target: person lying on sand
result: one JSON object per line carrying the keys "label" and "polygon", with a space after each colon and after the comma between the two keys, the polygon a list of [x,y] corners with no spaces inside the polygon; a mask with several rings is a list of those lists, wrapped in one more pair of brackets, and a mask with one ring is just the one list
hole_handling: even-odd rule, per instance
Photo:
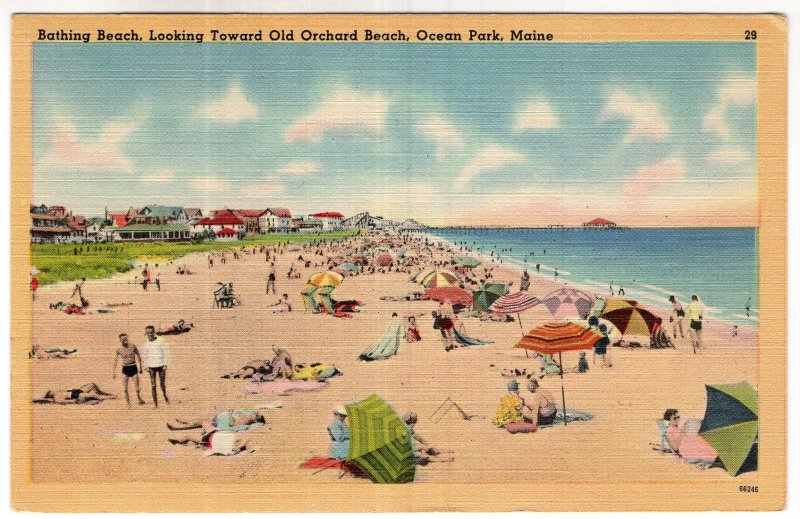
{"label": "person lying on sand", "polygon": [[275,349],[273,345],[274,358],[270,361],[264,360],[254,360],[249,362],[237,371],[222,376],[222,378],[237,378],[248,379],[257,374],[264,375],[268,380],[272,380],[280,378],[290,378],[294,370],[293,363],[290,353],[286,350],[282,348]]}
{"label": "person lying on sand", "polygon": [[[412,441],[412,449],[414,450],[415,464],[420,465],[426,465],[432,462],[451,462],[455,460],[452,456],[443,456],[444,452],[433,447],[415,432],[414,428],[418,420],[417,414],[413,412],[408,412],[403,415],[402,419]],[[447,451],[449,454],[453,451]]]}
{"label": "person lying on sand", "polygon": [[110,399],[116,399],[115,395],[102,391],[96,383],[89,383],[76,389],[56,390],[50,390],[46,391],[42,398],[33,400],[34,403],[55,403],[64,405],[69,404],[81,404],[85,403],[96,404],[102,401]]}
{"label": "person lying on sand", "polygon": [[[202,432],[194,434],[187,434],[173,435],[168,438],[169,442],[174,445],[192,445],[198,448],[209,450],[213,453],[229,455],[236,454],[247,450],[247,443],[246,439],[236,435],[231,438],[233,440],[230,444],[223,447],[218,444],[224,435],[230,435],[234,433],[221,431],[213,427],[209,429],[203,428]],[[230,439],[225,436],[226,440]]]}
{"label": "person lying on sand", "polygon": [[205,431],[211,431],[212,429],[223,430],[232,430],[237,431],[251,429],[262,425],[266,423],[264,415],[258,410],[237,409],[235,410],[221,412],[216,415],[209,421],[196,420],[194,421],[188,421],[177,418],[166,424],[167,428],[172,431],[177,431],[197,429],[202,429]]}
{"label": "person lying on sand", "polygon": [[155,333],[158,335],[173,335],[185,333],[190,331],[193,327],[193,323],[186,324],[185,321],[181,319],[175,324],[163,330],[159,330]]}
{"label": "person lying on sand", "polygon": [[38,344],[34,344],[30,353],[29,357],[36,360],[40,360],[61,359],[68,358],[68,356],[77,352],[77,349],[63,349],[59,348],[51,349],[46,349],[42,346]]}

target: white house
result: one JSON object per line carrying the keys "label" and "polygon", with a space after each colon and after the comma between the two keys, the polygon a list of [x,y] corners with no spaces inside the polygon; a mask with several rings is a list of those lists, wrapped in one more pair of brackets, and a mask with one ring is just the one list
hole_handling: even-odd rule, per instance
{"label": "white house", "polygon": [[268,208],[259,215],[259,226],[262,233],[271,232],[291,232],[293,228],[292,223],[292,216],[290,210],[283,208]]}
{"label": "white house", "polygon": [[322,230],[327,231],[337,230],[342,228],[342,222],[345,216],[338,212],[322,212],[311,215],[311,218],[320,220],[322,224]]}
{"label": "white house", "polygon": [[213,217],[206,217],[196,222],[193,226],[195,233],[202,232],[206,230],[211,230],[216,234],[223,229],[230,229],[238,233],[244,234],[246,230],[245,222],[236,216],[232,211],[227,210],[215,213]]}

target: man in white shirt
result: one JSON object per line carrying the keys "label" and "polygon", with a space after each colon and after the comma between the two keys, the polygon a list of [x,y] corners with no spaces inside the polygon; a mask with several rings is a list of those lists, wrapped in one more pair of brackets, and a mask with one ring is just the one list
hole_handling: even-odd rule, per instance
{"label": "man in white shirt", "polygon": [[160,384],[165,402],[169,405],[169,401],[166,391],[166,376],[167,366],[169,359],[169,345],[161,338],[156,335],[154,326],[148,325],[145,332],[147,339],[142,348],[142,355],[150,376],[153,400],[155,407],[158,408],[158,402],[156,382],[156,375],[160,380]]}

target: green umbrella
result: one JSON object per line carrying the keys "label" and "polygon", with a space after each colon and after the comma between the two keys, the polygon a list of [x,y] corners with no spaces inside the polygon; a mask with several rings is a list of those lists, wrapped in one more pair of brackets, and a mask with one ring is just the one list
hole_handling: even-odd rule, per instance
{"label": "green umbrella", "polygon": [[506,284],[493,283],[491,284],[485,284],[473,293],[473,308],[475,311],[488,312],[491,305],[502,296],[508,293],[508,288]]}
{"label": "green umbrella", "polygon": [[744,472],[757,470],[758,446],[758,393],[754,387],[745,382],[735,384],[719,385],[706,385],[707,395],[707,405],[705,415],[699,433],[717,452],[720,459],[731,476],[736,476]]}
{"label": "green umbrella", "polygon": [[466,267],[473,268],[480,265],[480,261],[476,259],[471,257],[464,256],[453,259],[453,263],[457,265],[461,265]]}
{"label": "green umbrella", "polygon": [[394,410],[379,395],[373,395],[365,400],[346,406],[347,414],[351,429],[349,450],[347,460],[355,463],[368,474],[371,480],[376,483],[406,483],[414,480],[415,470],[412,440],[409,430]]}

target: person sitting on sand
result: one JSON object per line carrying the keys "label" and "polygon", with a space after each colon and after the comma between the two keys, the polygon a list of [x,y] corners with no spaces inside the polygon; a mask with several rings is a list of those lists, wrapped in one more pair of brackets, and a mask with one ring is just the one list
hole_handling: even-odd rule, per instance
{"label": "person sitting on sand", "polygon": [[530,410],[536,413],[536,422],[539,426],[552,424],[555,420],[557,413],[557,409],[554,397],[551,391],[540,388],[538,381],[535,379],[530,379],[527,384],[527,388],[533,395],[533,399],[525,404]]}
{"label": "person sitting on sand", "polygon": [[492,421],[494,425],[500,428],[504,427],[510,423],[517,423],[521,422],[536,423],[536,419],[530,411],[530,409],[522,398],[519,393],[519,383],[515,379],[508,382],[507,386],[508,392],[499,402],[495,415]]}
{"label": "person sitting on sand", "polygon": [[38,344],[34,344],[29,355],[31,359],[39,360],[62,359],[68,358],[68,356],[77,352],[77,349],[63,349],[59,348],[51,349],[46,349],[42,346]]}
{"label": "person sitting on sand", "polygon": [[412,445],[412,449],[414,453],[415,464],[420,465],[426,465],[432,462],[451,462],[455,460],[452,456],[447,457],[441,456],[444,452],[434,448],[413,430],[418,420],[417,414],[413,412],[403,414],[402,419],[408,432]]}
{"label": "person sitting on sand", "polygon": [[214,416],[209,422],[200,420],[192,421],[187,421],[177,418],[166,424],[168,429],[172,431],[177,431],[197,429],[203,429],[209,432],[211,429],[241,431],[258,427],[266,423],[264,415],[257,410],[239,409],[227,411],[221,412]]}
{"label": "person sitting on sand", "polygon": [[698,434],[701,422],[697,420],[689,420],[680,425],[680,415],[678,409],[667,409],[663,416],[663,421],[660,425],[662,432],[662,451],[675,453],[686,461],[705,468],[711,467],[718,458],[718,453],[703,437]]}
{"label": "person sitting on sand", "polygon": [[327,430],[331,443],[329,458],[343,460],[347,458],[349,450],[350,440],[350,429],[347,423],[347,413],[345,407],[341,407],[334,410],[334,420],[328,425]]}
{"label": "person sitting on sand", "polygon": [[49,390],[45,392],[42,398],[33,400],[34,403],[55,403],[64,405],[69,404],[81,404],[85,403],[96,404],[102,401],[116,398],[115,395],[102,391],[96,383],[89,383],[74,389],[58,390]]}
{"label": "person sitting on sand", "polygon": [[273,313],[287,313],[292,311],[292,308],[288,300],[288,294],[284,293],[281,298],[272,309]]}
{"label": "person sitting on sand", "polygon": [[421,335],[417,326],[416,320],[415,316],[409,316],[407,320],[406,326],[406,330],[404,336],[407,342],[419,342],[421,339]]}
{"label": "person sitting on sand", "polygon": [[659,316],[657,319],[650,337],[650,348],[654,349],[675,348],[675,345],[666,332],[662,324],[662,320]]}

